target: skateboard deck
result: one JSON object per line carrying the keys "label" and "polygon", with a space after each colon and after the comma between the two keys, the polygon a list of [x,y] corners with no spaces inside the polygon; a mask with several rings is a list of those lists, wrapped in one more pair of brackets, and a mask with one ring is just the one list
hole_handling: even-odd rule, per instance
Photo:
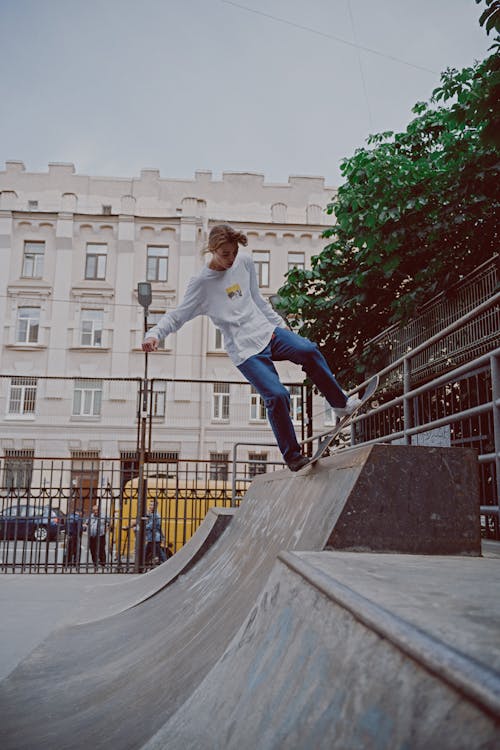
{"label": "skateboard deck", "polygon": [[352,414],[341,417],[338,423],[330,430],[318,436],[319,440],[318,448],[309,461],[303,468],[313,465],[323,456],[335,438],[341,431],[352,419],[358,412],[373,396],[378,388],[379,380],[379,376],[375,375],[369,380],[363,393],[360,397],[361,401],[359,405]]}

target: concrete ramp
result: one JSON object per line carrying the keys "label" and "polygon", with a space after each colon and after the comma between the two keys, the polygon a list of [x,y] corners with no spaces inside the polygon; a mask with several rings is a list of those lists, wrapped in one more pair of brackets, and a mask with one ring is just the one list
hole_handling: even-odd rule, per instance
{"label": "concrete ramp", "polygon": [[[395,507],[402,516],[410,509],[419,534],[429,534],[439,543],[455,535],[445,521],[460,512],[465,517],[459,547],[479,554],[479,528],[470,530],[467,518],[477,516],[477,481],[474,451],[406,446],[398,447],[380,445],[360,447],[331,457],[296,475],[283,471],[256,477],[228,528],[196,565],[140,604],[98,621],[60,629],[34,650],[0,686],[2,747],[6,750],[93,748],[140,748],[182,707],[220,658],[250,613],[282,550],[321,551],[329,544],[340,517],[370,495],[375,498],[380,527],[392,524],[391,514]],[[439,491],[444,503],[437,514],[430,514],[426,503],[418,515],[419,477],[434,476],[433,488],[447,487]],[[398,482],[387,483],[398,494],[384,507],[384,471],[397,472],[397,454],[408,469],[401,472]],[[412,533],[412,524],[398,524],[404,538]],[[395,551],[406,543],[393,535]],[[359,543],[369,548],[369,540],[362,534]]]}
{"label": "concrete ramp", "polygon": [[98,586],[94,593],[94,598],[90,603],[85,613],[79,612],[69,623],[74,624],[82,624],[116,615],[147,600],[169,585],[196,564],[220,537],[227,527],[235,513],[235,508],[210,508],[205,518],[195,533],[181,549],[167,561],[147,573],[133,577],[120,576],[120,581]]}
{"label": "concrete ramp", "polygon": [[[244,750],[254,748],[269,750],[325,749],[438,750],[494,750],[500,743],[500,650],[493,625],[500,612],[497,602],[483,620],[471,617],[468,608],[482,600],[472,592],[460,598],[461,606],[453,618],[446,592],[441,597],[440,616],[428,614],[437,582],[455,587],[460,580],[475,578],[476,584],[489,573],[489,584],[482,591],[495,594],[496,562],[488,567],[484,560],[453,559],[453,568],[443,572],[427,558],[411,560],[393,556],[373,562],[368,554],[324,553],[282,553],[253,609],[224,654],[188,700],[142,750]],[[420,579],[421,587],[415,594],[415,611],[409,611],[407,584],[411,577]],[[344,569],[345,557],[358,569],[355,577]],[[372,587],[371,597],[364,597],[357,588]],[[461,646],[461,651],[444,642],[439,635]],[[355,587],[348,586],[337,578],[339,568],[341,577]],[[475,643],[465,642],[465,636],[474,637]],[[485,636],[491,641],[487,650],[483,640]],[[392,574],[396,559],[400,570]]]}

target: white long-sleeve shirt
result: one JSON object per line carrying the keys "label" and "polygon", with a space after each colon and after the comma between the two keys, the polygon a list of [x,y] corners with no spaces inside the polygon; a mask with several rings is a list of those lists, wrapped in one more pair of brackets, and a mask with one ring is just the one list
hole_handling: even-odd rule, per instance
{"label": "white long-sleeve shirt", "polygon": [[237,366],[266,347],[275,328],[285,326],[283,319],[277,314],[260,294],[253,260],[248,254],[239,253],[231,267],[224,271],[215,271],[206,266],[189,281],[184,298],[177,308],[164,314],[157,324],[146,333],[145,339],[155,337],[161,340],[170,334],[177,331],[188,321],[199,315],[206,314],[223,335],[225,348],[233,363]]}

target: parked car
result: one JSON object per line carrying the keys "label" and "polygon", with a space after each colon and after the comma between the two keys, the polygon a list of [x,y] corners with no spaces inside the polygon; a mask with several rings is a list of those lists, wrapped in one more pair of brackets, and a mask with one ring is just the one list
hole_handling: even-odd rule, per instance
{"label": "parked car", "polygon": [[46,506],[39,507],[17,504],[3,509],[0,514],[0,540],[26,539],[39,541],[56,540],[64,532],[65,524],[65,514],[58,508],[50,508]]}

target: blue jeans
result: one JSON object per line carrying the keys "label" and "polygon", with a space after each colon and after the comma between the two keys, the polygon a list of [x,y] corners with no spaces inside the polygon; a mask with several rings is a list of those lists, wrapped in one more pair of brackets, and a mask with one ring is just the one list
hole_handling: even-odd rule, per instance
{"label": "blue jeans", "polygon": [[271,426],[285,462],[295,461],[302,453],[297,440],[290,414],[290,396],[288,391],[281,383],[273,361],[287,360],[301,365],[303,370],[321,392],[332,407],[345,407],[346,395],[340,387],[316,344],[284,328],[276,328],[270,341],[263,351],[248,358],[238,368],[247,380],[253,385],[264,401]]}

